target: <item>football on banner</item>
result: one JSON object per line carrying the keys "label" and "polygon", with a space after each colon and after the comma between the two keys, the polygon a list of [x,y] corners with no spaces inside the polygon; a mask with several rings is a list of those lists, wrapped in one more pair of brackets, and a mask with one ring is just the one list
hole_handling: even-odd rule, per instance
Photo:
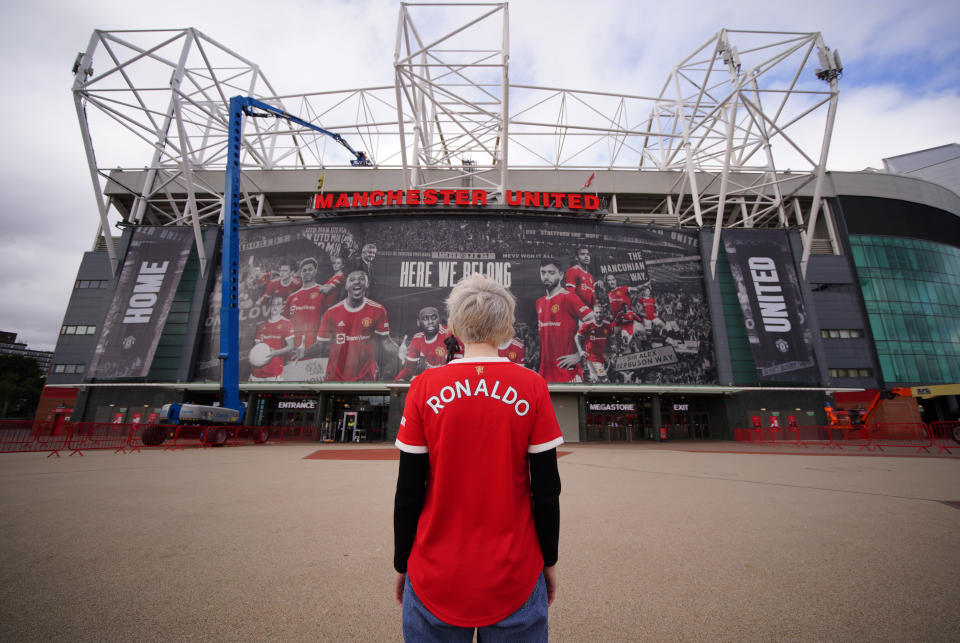
{"label": "football on banner", "polygon": [[249,361],[252,367],[257,368],[265,366],[271,360],[271,349],[266,343],[258,343],[249,351]]}

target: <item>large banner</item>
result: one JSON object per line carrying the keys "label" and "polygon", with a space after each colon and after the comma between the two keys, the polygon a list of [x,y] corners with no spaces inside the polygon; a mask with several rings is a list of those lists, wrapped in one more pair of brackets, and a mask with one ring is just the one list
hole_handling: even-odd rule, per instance
{"label": "large banner", "polygon": [[[240,336],[240,378],[251,381],[407,381],[426,368],[442,365],[456,348],[446,329],[444,301],[453,285],[464,276],[479,271],[508,287],[517,299],[516,340],[501,348],[501,355],[538,371],[552,382],[714,383],[715,369],[711,328],[705,301],[698,236],[678,230],[611,224],[470,214],[466,217],[397,217],[249,228],[241,231]],[[218,379],[219,285],[211,294],[197,369],[198,379]]]}
{"label": "large banner", "polygon": [[729,229],[723,231],[723,238],[744,319],[760,382],[815,383],[819,377],[814,357],[811,332],[809,328],[800,286],[793,262],[786,230],[755,230]]}
{"label": "large banner", "polygon": [[138,227],[133,231],[133,235],[110,308],[105,319],[87,376],[95,378],[112,378],[143,377],[147,375],[179,282],[192,245],[193,231],[188,227]]}

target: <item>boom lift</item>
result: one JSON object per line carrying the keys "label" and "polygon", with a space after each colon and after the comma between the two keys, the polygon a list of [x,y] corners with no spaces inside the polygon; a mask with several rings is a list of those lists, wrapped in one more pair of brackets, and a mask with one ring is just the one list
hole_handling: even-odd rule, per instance
{"label": "boom lift", "polygon": [[909,388],[896,387],[878,392],[867,409],[862,411],[854,409],[847,410],[835,409],[828,404],[825,408],[830,428],[841,429],[860,429],[868,425],[880,407],[883,401],[900,397],[913,397],[913,391]]}
{"label": "boom lift", "polygon": [[[144,430],[143,444],[154,445],[162,443],[168,433],[167,426],[188,423],[198,425],[241,425],[245,414],[245,405],[239,398],[239,238],[240,157],[242,142],[243,117],[267,118],[271,117],[280,118],[330,137],[349,151],[355,157],[350,162],[352,166],[361,167],[373,165],[365,153],[353,149],[340,135],[303,120],[278,108],[250,97],[233,96],[229,104],[228,149],[224,195],[225,203],[221,257],[222,283],[220,319],[220,380],[221,406],[210,406],[182,403],[167,404],[163,407],[160,420],[163,424]],[[203,430],[203,435],[207,442],[218,445],[227,441],[227,430]],[[257,431],[252,438],[257,442],[266,441],[262,431]]]}

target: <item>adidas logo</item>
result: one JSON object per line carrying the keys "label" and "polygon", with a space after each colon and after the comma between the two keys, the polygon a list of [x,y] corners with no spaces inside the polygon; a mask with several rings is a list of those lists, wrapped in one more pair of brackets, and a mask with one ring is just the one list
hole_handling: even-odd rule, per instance
{"label": "adidas logo", "polygon": [[342,320],[338,322],[337,327],[342,327],[346,325]]}

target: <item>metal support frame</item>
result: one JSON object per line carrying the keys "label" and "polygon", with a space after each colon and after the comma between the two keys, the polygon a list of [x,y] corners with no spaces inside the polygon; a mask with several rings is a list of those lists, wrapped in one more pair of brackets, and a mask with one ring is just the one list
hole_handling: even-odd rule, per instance
{"label": "metal support frame", "polygon": [[[674,172],[678,178],[660,203],[647,212],[633,212],[620,201],[620,214],[667,218],[684,228],[805,226],[802,266],[806,268],[814,237],[830,227],[817,224],[825,189],[826,165],[838,98],[839,64],[819,34],[721,30],[673,67],[659,95],[649,96],[509,84],[509,11],[507,3],[401,3],[394,54],[394,85],[278,96],[256,65],[196,30],[95,31],[75,70],[73,90],[103,235],[115,270],[118,260],[109,234],[111,218],[119,217],[138,225],[193,225],[200,251],[200,228],[218,223],[224,209],[223,186],[207,182],[207,171],[223,171],[228,157],[228,97],[242,93],[301,120],[255,119],[240,136],[240,175],[251,169],[326,169],[349,166],[350,156],[327,150],[327,139],[310,130],[321,127],[365,150],[376,168],[401,168],[403,189],[462,186],[486,190],[493,201],[509,187],[510,169],[622,170]],[[120,211],[104,191],[117,167],[144,171],[136,185],[122,186],[135,200],[131,211]],[[242,221],[272,210],[268,199],[250,178],[242,179],[238,215]],[[797,196],[812,186],[814,195],[807,220],[797,209]],[[821,124],[822,137],[814,141],[799,136]],[[719,245],[711,252],[711,266],[715,265]]]}
{"label": "metal support frame", "polygon": [[[451,30],[436,32],[439,21],[416,21],[417,15],[424,11],[436,10],[437,6],[402,2],[394,58],[398,120],[405,177],[412,188],[459,186],[466,176],[492,196],[502,195],[507,183],[509,135],[509,36],[508,5],[504,3],[448,5],[462,11],[464,24]],[[408,144],[407,124],[412,127]],[[444,173],[433,173],[430,169],[443,169]]]}

